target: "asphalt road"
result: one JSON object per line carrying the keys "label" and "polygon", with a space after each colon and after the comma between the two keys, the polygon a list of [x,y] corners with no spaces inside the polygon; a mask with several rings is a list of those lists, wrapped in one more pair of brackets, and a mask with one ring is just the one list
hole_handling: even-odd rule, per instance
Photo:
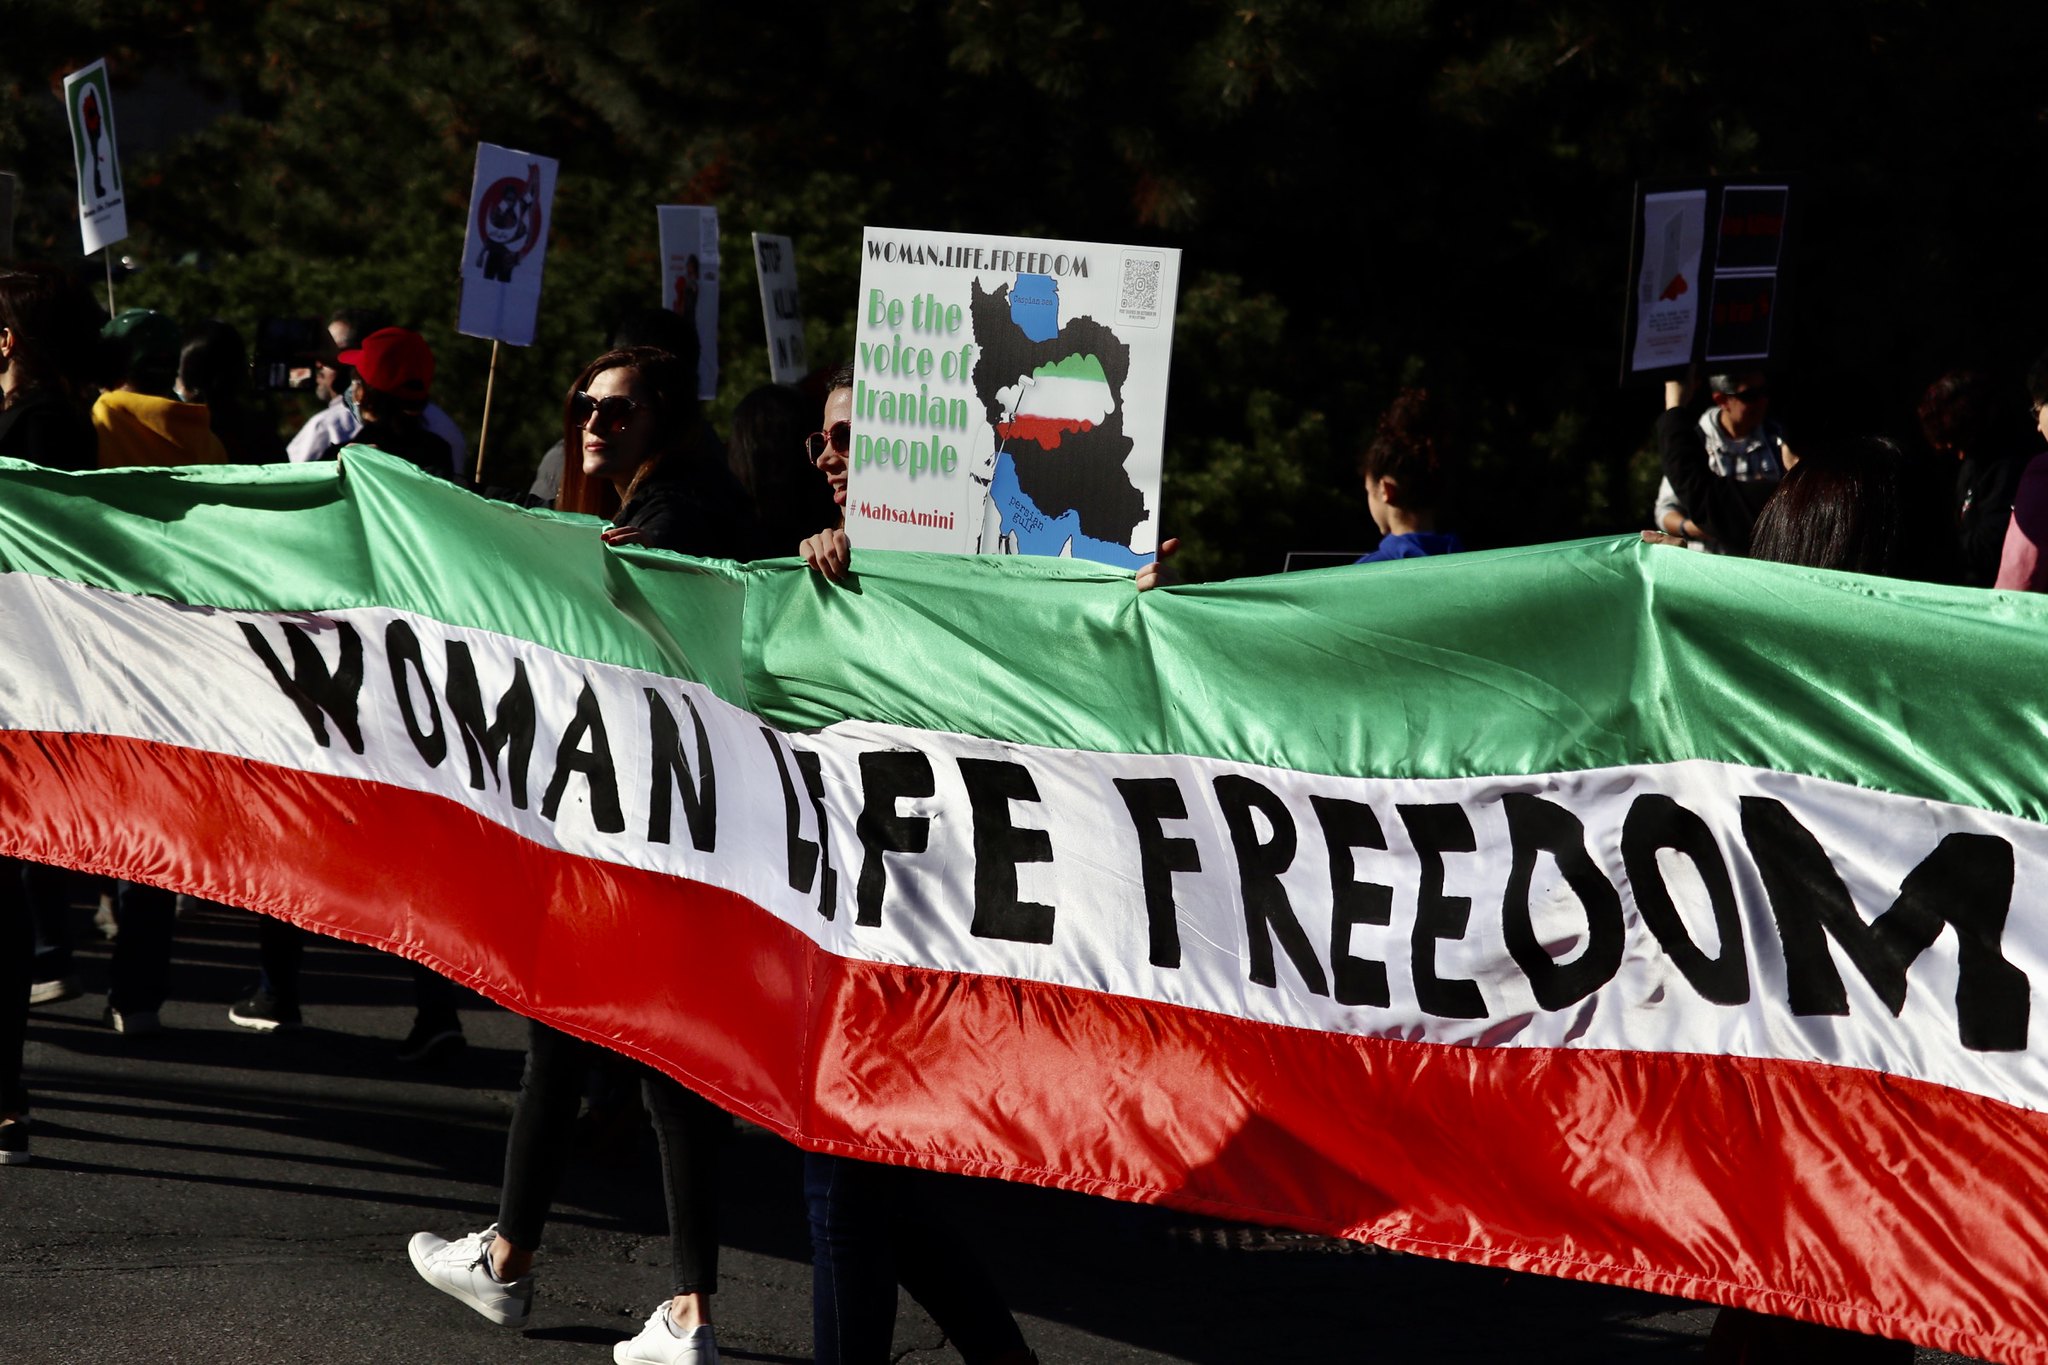
{"label": "asphalt road", "polygon": [[[86,996],[33,1011],[27,1065],[36,1103],[31,1164],[0,1169],[0,1365],[102,1361],[591,1364],[632,1333],[665,1292],[666,1237],[652,1139],[643,1122],[598,1135],[566,1179],[548,1232],[532,1320],[520,1331],[498,1328],[418,1281],[404,1254],[408,1236],[424,1227],[452,1237],[493,1221],[504,1136],[522,1057],[523,1020],[480,1001],[463,1013],[470,1046],[452,1065],[424,1071],[396,1065],[393,1054],[410,1021],[410,985],[395,959],[335,941],[313,945],[305,965],[306,1029],[264,1036],[230,1025],[225,1010],[255,980],[254,921],[242,913],[201,907],[182,918],[164,1036],[126,1039],[100,1024],[107,951],[82,909],[76,918]],[[996,1182],[944,1181],[1042,1361],[1132,1365],[1166,1362],[1667,1362],[1697,1359],[1713,1310],[1651,1295],[1378,1252],[1349,1244]],[[795,1151],[760,1130],[740,1129],[724,1180],[722,1286],[715,1303],[721,1353],[737,1363],[810,1360],[808,1252]],[[905,1297],[895,1343],[907,1362],[958,1361],[935,1326]],[[1922,1350],[1922,1363],[1960,1359]]]}

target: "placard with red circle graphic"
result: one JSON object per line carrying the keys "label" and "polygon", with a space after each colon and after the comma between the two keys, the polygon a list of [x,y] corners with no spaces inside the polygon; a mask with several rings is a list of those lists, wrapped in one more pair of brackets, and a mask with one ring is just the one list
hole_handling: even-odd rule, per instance
{"label": "placard with red circle graphic", "polygon": [[476,229],[485,242],[481,262],[487,277],[509,282],[512,270],[529,255],[545,228],[539,200],[539,169],[535,164],[525,179],[504,176],[485,189],[477,206]]}
{"label": "placard with red circle graphic", "polygon": [[481,142],[473,179],[463,263],[458,332],[519,345],[531,344],[535,330],[557,162],[549,158]]}

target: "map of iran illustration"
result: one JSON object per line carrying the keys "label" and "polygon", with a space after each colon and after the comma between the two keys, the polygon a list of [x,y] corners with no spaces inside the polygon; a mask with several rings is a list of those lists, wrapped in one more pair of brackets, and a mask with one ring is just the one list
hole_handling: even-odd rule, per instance
{"label": "map of iran illustration", "polygon": [[1159,529],[1166,401],[1179,261],[1175,248],[866,227],[855,330],[844,528],[855,547],[896,551],[1069,557],[1134,571],[1154,559]]}
{"label": "map of iran illustration", "polygon": [[971,385],[995,440],[988,490],[1002,545],[981,547],[1030,554],[1073,556],[1135,569],[1153,556],[1132,549],[1133,534],[1150,516],[1143,493],[1134,484],[1125,465],[1135,445],[1124,431],[1123,390],[1131,368],[1130,348],[1114,331],[1087,315],[1061,321],[1058,281],[1047,275],[1019,274],[1012,283],[985,290],[977,278],[971,285],[970,317],[976,349]]}

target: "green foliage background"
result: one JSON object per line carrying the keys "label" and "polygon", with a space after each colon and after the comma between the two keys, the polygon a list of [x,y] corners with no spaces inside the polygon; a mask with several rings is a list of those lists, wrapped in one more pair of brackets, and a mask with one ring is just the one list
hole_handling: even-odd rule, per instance
{"label": "green foliage background", "polygon": [[1940,370],[1965,361],[2013,374],[2048,342],[2038,258],[2048,117],[2040,9],[1878,0],[1852,7],[1588,0],[1460,6],[1404,0],[1005,5],[986,0],[849,0],[814,18],[770,7],[542,0],[7,0],[0,47],[0,166],[23,177],[19,255],[77,258],[61,75],[104,54],[113,68],[135,263],[120,300],[238,323],[370,304],[421,327],[440,356],[439,399],[475,434],[489,346],[452,333],[463,211],[479,138],[559,157],[562,165],[537,344],[503,353],[491,440],[494,481],[516,482],[552,438],[560,391],[623,302],[656,302],[655,203],[717,203],[724,228],[723,393],[713,419],[767,375],[747,232],[794,236],[813,357],[849,352],[863,224],[1155,243],[1184,249],[1163,517],[1193,577],[1272,571],[1288,549],[1359,549],[1373,542],[1353,468],[1374,417],[1401,382],[1425,382],[1455,401],[1469,458],[1458,519],[1480,545],[1560,538],[1640,525],[1655,478],[1641,447],[1658,395],[1616,386],[1631,186],[1639,177],[1759,174],[1794,177],[1801,190],[1795,349],[1780,408],[1806,435],[1909,430],[1912,398]]}

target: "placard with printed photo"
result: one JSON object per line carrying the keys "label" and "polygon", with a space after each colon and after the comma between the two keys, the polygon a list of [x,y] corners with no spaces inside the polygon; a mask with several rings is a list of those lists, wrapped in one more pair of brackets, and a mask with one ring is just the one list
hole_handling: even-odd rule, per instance
{"label": "placard with printed photo", "polygon": [[118,158],[113,106],[106,63],[103,58],[65,77],[63,87],[74,154],[82,247],[87,256],[124,239],[128,236],[123,180]]}
{"label": "placard with printed photo", "polygon": [[718,323],[720,261],[718,216],[715,206],[658,206],[658,229],[663,268],[663,306],[683,316],[692,326],[699,340],[698,397],[706,402],[716,398],[719,380]]}

